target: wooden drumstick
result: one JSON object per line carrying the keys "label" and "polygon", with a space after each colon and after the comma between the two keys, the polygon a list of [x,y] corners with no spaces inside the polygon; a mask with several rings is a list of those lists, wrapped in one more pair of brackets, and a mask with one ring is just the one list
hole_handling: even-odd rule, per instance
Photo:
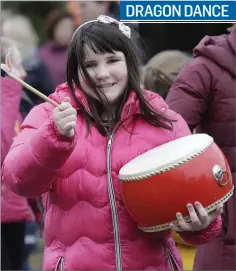
{"label": "wooden drumstick", "polygon": [[[49,98],[45,95],[25,82],[24,81],[20,79],[12,73],[10,72],[8,72],[4,70],[5,73],[10,77],[19,83],[30,91],[44,100],[49,103],[56,107],[60,104],[57,104],[56,102]],[[1,70],[2,72],[2,67]]]}

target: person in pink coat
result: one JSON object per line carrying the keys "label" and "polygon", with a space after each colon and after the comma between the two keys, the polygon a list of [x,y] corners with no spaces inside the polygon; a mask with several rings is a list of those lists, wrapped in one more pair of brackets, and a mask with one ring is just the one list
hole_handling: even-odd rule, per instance
{"label": "person in pink coat", "polygon": [[[3,164],[2,175],[9,188],[16,193],[23,196],[43,196],[45,212],[45,244],[43,270],[182,270],[182,261],[171,235],[171,230],[157,233],[146,233],[141,231],[129,214],[122,200],[119,183],[118,174],[121,167],[137,156],[157,146],[190,134],[189,128],[181,116],[171,110],[159,95],[140,88],[140,71],[135,47],[130,36],[130,28],[117,21],[111,22],[111,17],[99,17],[98,19],[81,25],[73,35],[68,51],[67,72],[67,82],[60,85],[50,98],[59,104],[56,108],[48,103],[39,104],[29,114],[22,125],[20,134],[16,139]],[[221,229],[221,214],[223,206],[219,205],[215,211],[208,215],[200,203],[196,202],[194,206],[189,203],[187,207],[192,220],[187,224],[180,213],[176,214],[180,225],[171,227],[180,234],[185,241],[194,244],[204,244],[216,237]]]}
{"label": "person in pink coat", "polygon": [[[21,270],[22,268],[23,253],[24,247],[25,225],[26,222],[35,220],[30,206],[25,198],[16,194],[6,186],[4,179],[2,179],[1,186],[1,264],[2,270]],[[13,142],[13,138],[17,135],[22,119],[19,108],[22,97],[22,86],[11,78],[7,77],[5,78],[1,78],[1,166]],[[9,70],[18,77],[23,79],[26,74],[21,64],[21,59],[20,54],[17,48],[11,45],[6,57],[6,65],[1,65],[2,69]],[[3,48],[6,42],[5,42],[4,38],[1,38],[2,53],[1,57],[5,62]]]}

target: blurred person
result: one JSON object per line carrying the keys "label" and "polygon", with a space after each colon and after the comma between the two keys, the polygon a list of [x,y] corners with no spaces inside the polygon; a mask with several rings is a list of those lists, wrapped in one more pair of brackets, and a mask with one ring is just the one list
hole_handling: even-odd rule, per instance
{"label": "blurred person", "polygon": [[191,58],[188,54],[181,51],[175,50],[167,50],[159,53],[150,59],[144,68],[143,73],[143,87],[157,93],[165,100],[169,90],[176,77],[182,68]]}
{"label": "blurred person", "polygon": [[11,189],[20,195],[29,196],[43,196],[45,211],[45,245],[43,270],[169,270],[182,269],[182,261],[171,236],[172,230],[177,231],[188,243],[201,244],[209,241],[217,235],[221,228],[221,213],[224,205],[219,204],[214,212],[209,215],[199,202],[187,205],[191,221],[187,224],[182,215],[177,213],[177,225],[170,225],[171,230],[150,234],[140,230],[124,205],[119,187],[119,170],[131,159],[157,146],[190,134],[190,130],[181,116],[170,110],[162,98],[158,94],[140,89],[140,67],[135,46],[131,38],[131,29],[122,23],[103,16],[97,20],[80,26],[74,34],[68,51],[67,74],[67,82],[60,85],[50,97],[59,104],[55,107],[48,103],[41,104],[33,109],[22,124],[22,131],[9,152],[2,168],[2,174]]}
{"label": "blurred person", "polygon": [[[30,20],[26,17],[22,15],[16,14],[5,20],[2,26],[2,30],[3,36],[7,37],[13,40],[19,49],[22,58],[22,62],[23,66],[27,73],[27,75],[24,80],[24,81],[40,91],[47,96],[51,94],[53,89],[52,83],[50,78],[49,73],[42,59],[38,53],[38,37],[36,33]],[[34,105],[43,101],[32,93],[28,91],[28,96],[29,96]],[[24,114],[24,118],[30,110],[29,107]]]}
{"label": "blurred person", "polygon": [[77,5],[76,14],[78,16],[80,24],[82,24],[88,21],[96,19],[99,15],[107,15],[116,19],[119,19],[119,10],[117,9],[118,3],[114,1],[79,1]]}
{"label": "blurred person", "polygon": [[40,55],[46,65],[52,80],[53,88],[54,89],[60,84],[66,80],[66,65],[67,51],[67,47],[72,37],[72,35],[75,29],[75,26],[72,15],[70,13],[59,10],[54,10],[50,12],[46,20],[46,28],[47,32],[48,40],[40,49]]}
{"label": "blurred person", "polygon": [[[171,86],[182,68],[191,60],[191,56],[184,52],[176,50],[166,50],[157,54],[150,59],[144,68],[142,73],[142,77],[143,87],[152,91],[159,94],[165,100]],[[174,232],[172,235],[178,249],[183,259],[183,264],[184,270],[192,270],[193,266],[195,251],[196,247],[192,245],[185,242],[179,235]]]}
{"label": "blurred person", "polygon": [[[4,179],[2,179],[1,188],[1,266],[1,270],[21,270],[22,266],[24,245],[25,221],[33,221],[33,214],[31,209],[27,202],[27,199],[19,196],[14,193],[5,186]],[[19,124],[22,119],[19,111],[22,89],[21,85],[10,78],[1,78],[1,156],[1,165],[2,165],[15,136],[19,133]],[[1,62],[6,62],[7,66],[5,65],[0,67],[9,71],[9,68],[12,73],[22,79],[25,79],[26,73],[21,63],[21,60],[19,52],[15,46],[11,46],[6,55],[4,54],[6,45],[9,46],[9,41],[1,37]]]}
{"label": "blurred person", "polygon": [[[181,71],[170,90],[166,100],[170,108],[181,114],[188,124],[191,130],[195,129],[196,133],[206,133],[213,137],[217,145],[221,148],[229,163],[232,173],[234,186],[236,183],[235,174],[236,126],[236,33],[235,24],[230,30],[230,33],[224,34],[217,36],[205,36],[193,50],[194,59],[187,64]],[[235,192],[225,205],[223,215],[223,227],[221,232],[218,237],[207,244],[199,246],[197,249],[194,270],[236,270],[236,257],[235,234],[236,228],[235,219],[236,203]]]}
{"label": "blurred person", "polygon": [[5,9],[1,10],[1,12],[0,23],[1,21],[0,25],[1,29],[1,36],[3,35],[2,30],[2,26],[5,21],[11,17],[14,13],[12,10],[8,9]]}
{"label": "blurred person", "polygon": [[[2,180],[2,193],[1,204],[2,214],[1,218],[2,226],[2,242],[2,269],[7,270],[11,269],[18,270],[22,270],[22,264],[27,262],[27,257],[25,257],[25,252],[28,247],[24,245],[28,232],[27,227],[34,227],[37,231],[39,225],[42,223],[42,216],[39,207],[39,201],[35,198],[28,199],[20,197],[9,190],[4,184],[4,180]],[[30,110],[34,105],[28,95],[19,83],[12,79],[7,77],[5,78],[1,78],[1,99],[2,103],[1,108],[1,116],[2,120],[1,127],[1,165],[14,139],[20,132],[20,126],[23,120],[26,111]],[[0,65],[3,70],[10,71],[19,78],[23,80],[27,76],[23,66],[19,50],[14,44],[15,42],[5,37],[1,37],[1,62],[6,62],[8,65]],[[15,238],[16,233],[18,237]]]}

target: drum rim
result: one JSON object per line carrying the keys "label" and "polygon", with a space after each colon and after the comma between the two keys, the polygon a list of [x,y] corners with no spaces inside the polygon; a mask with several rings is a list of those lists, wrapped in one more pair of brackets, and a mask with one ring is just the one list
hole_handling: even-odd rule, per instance
{"label": "drum rim", "polygon": [[133,176],[125,174],[123,175],[119,174],[119,177],[120,181],[125,182],[135,181],[142,180],[146,179],[152,176],[160,175],[160,174],[171,170],[176,168],[185,163],[192,160],[194,158],[198,156],[202,153],[206,151],[214,142],[213,137],[212,139],[205,148],[202,149],[182,159],[178,162],[170,166],[166,166],[160,169],[156,170],[148,170],[144,173],[142,173],[142,175],[135,174],[131,175]]}
{"label": "drum rim", "polygon": [[[170,228],[169,225],[172,224],[173,224],[177,225],[179,221],[175,220],[173,221],[159,225],[147,227],[138,226],[138,228],[145,232],[150,232],[148,233],[162,231],[171,229]],[[224,203],[233,195],[234,189],[234,185],[232,188],[225,196],[218,200],[213,203],[205,208],[207,213],[209,213],[216,209],[216,205],[220,203]],[[190,217],[189,216],[185,216],[184,219],[188,222],[190,221]]]}

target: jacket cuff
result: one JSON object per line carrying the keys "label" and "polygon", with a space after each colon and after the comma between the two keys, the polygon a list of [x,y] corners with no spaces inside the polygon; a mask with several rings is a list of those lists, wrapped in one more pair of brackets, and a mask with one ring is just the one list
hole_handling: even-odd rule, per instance
{"label": "jacket cuff", "polygon": [[64,136],[60,134],[55,125],[54,119],[49,119],[44,125],[40,127],[36,134],[32,138],[30,143],[32,148],[32,152],[36,160],[42,165],[53,170],[56,170],[61,168],[74,150],[77,140],[77,134],[70,138]]}

